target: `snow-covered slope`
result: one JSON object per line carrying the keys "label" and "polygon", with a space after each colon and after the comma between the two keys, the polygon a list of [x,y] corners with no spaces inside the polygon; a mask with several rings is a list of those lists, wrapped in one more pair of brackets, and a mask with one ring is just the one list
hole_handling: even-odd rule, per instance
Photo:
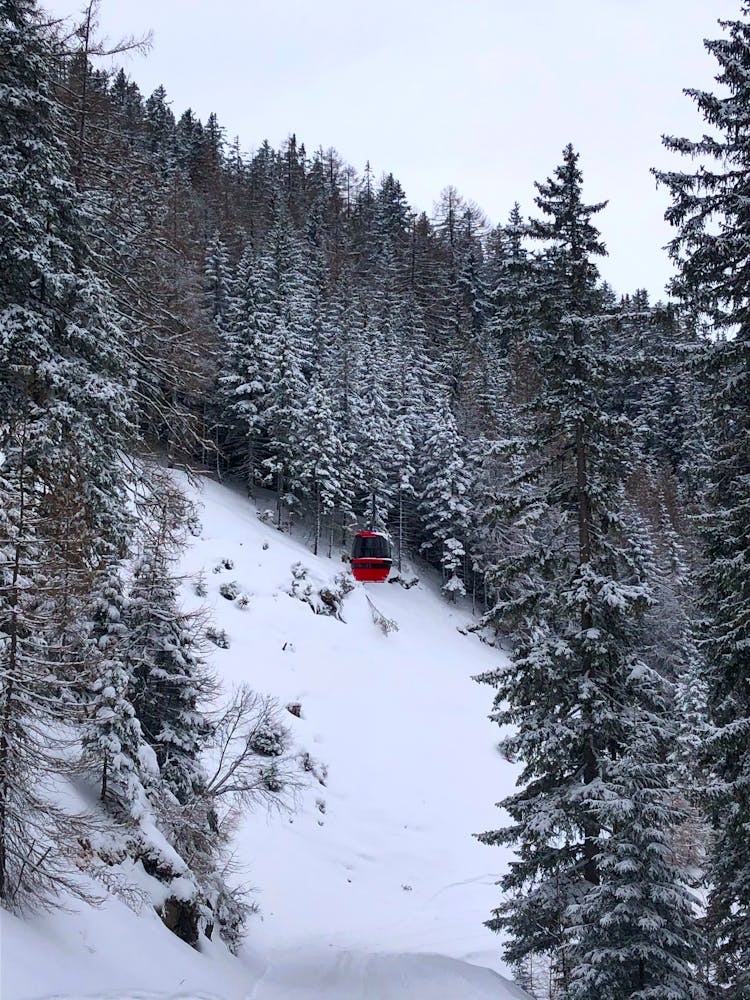
{"label": "snow-covered slope", "polygon": [[[303,544],[262,523],[243,496],[206,479],[199,488],[187,487],[201,508],[202,532],[184,556],[184,602],[190,608],[201,603],[189,578],[203,572],[216,624],[229,634],[230,648],[215,650],[214,667],[227,687],[243,683],[301,707],[301,718],[287,714],[299,751],[314,759],[295,814],[251,815],[239,833],[238,857],[246,866],[262,912],[251,924],[249,944],[238,961],[213,944],[206,954],[197,954],[168,933],[154,915],[136,916],[114,899],[101,910],[36,918],[26,925],[4,916],[2,942],[2,1000],[46,995],[133,996],[137,993],[274,1000],[318,997],[447,1000],[519,997],[524,994],[499,978],[498,940],[481,925],[499,896],[494,883],[508,860],[500,849],[480,846],[470,834],[496,825],[501,817],[492,804],[513,785],[513,770],[495,751],[496,731],[486,718],[492,691],[473,682],[471,676],[497,663],[499,653],[457,630],[470,619],[466,609],[446,605],[429,581],[408,590],[393,584],[359,584],[344,600],[343,621],[314,613],[308,604],[290,595],[293,565],[302,562],[316,590],[343,569],[341,562],[313,556]],[[381,613],[398,623],[398,631],[386,635],[374,624],[368,593]],[[222,598],[218,588],[233,580],[250,600],[243,603]]]}

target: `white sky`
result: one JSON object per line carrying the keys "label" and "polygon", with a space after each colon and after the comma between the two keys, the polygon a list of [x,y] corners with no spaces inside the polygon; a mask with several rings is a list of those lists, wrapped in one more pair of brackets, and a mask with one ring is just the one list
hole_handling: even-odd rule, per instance
{"label": "white sky", "polygon": [[[230,140],[237,134],[248,152],[266,138],[276,147],[293,131],[308,150],[333,146],[360,171],[369,159],[377,175],[390,170],[402,182],[412,206],[430,211],[442,188],[451,183],[485,210],[492,222],[503,221],[516,199],[526,214],[533,210],[534,180],[544,180],[560,161],[563,146],[570,140],[581,154],[586,199],[611,201],[598,220],[611,256],[601,262],[602,274],[621,292],[644,286],[659,298],[672,269],[662,248],[671,233],[662,218],[668,199],[663,189],[657,192],[648,168],[680,163],[661,148],[661,133],[699,136],[704,126],[682,87],[711,87],[718,66],[702,47],[702,38],[720,37],[717,19],[739,17],[739,0],[379,0],[373,5],[332,0],[102,0],[101,32],[111,38],[154,30],[153,50],[146,56],[130,56],[124,66],[146,96],[162,82],[178,115],[189,106],[203,120],[215,110]],[[83,0],[41,0],[53,14],[68,14],[83,6]]]}

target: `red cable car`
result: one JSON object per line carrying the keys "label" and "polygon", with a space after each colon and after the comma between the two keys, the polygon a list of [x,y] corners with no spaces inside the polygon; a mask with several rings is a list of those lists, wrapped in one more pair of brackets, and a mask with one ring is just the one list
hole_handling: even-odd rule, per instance
{"label": "red cable car", "polygon": [[356,534],[353,545],[351,560],[352,572],[356,580],[367,582],[384,582],[388,576],[392,563],[390,543],[385,535],[372,531],[361,531]]}

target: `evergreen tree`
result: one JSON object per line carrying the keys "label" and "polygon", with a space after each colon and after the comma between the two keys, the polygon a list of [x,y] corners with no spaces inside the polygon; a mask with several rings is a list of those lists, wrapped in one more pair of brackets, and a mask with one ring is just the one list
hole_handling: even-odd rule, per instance
{"label": "evergreen tree", "polygon": [[310,498],[314,521],[313,550],[317,555],[324,524],[328,520],[328,555],[331,556],[333,535],[333,511],[343,503],[340,473],[342,461],[342,451],[329,390],[320,380],[316,380],[310,388],[302,417],[302,431],[304,446],[300,462],[300,478],[304,491]]}
{"label": "evergreen tree", "polygon": [[232,293],[231,270],[228,251],[218,232],[216,232],[209,243],[206,251],[205,264],[205,273],[207,284],[207,290],[212,318],[214,322],[220,329],[223,325],[231,306]]}
{"label": "evergreen tree", "polygon": [[750,862],[747,849],[747,832],[750,821],[750,570],[750,509],[748,502],[750,455],[750,318],[746,276],[749,264],[750,228],[745,205],[750,168],[750,4],[742,2],[740,19],[722,22],[726,37],[704,43],[719,65],[718,81],[725,93],[688,89],[711,133],[698,140],[670,137],[664,141],[669,149],[702,161],[693,170],[656,173],[670,190],[673,202],[665,215],[677,231],[669,249],[680,270],[673,287],[694,314],[709,320],[716,337],[706,351],[704,375],[708,382],[708,439],[710,455],[707,472],[706,513],[702,519],[705,565],[700,581],[707,624],[708,699],[714,732],[709,744],[711,762],[710,813],[715,829],[713,854],[709,867],[709,924],[716,943],[718,980],[722,996],[738,1000],[750,996]]}
{"label": "evergreen tree", "polygon": [[155,756],[145,740],[132,703],[133,683],[128,664],[129,631],[126,624],[129,608],[124,594],[120,564],[110,559],[99,574],[91,597],[92,609],[90,630],[87,636],[93,663],[92,678],[87,685],[86,700],[87,718],[82,730],[83,759],[98,777],[101,801],[112,804],[136,821],[142,819],[148,811],[148,795],[157,778],[158,770]]}
{"label": "evergreen tree", "polygon": [[199,649],[195,623],[178,609],[177,586],[170,564],[174,557],[175,532],[181,527],[170,499],[157,500],[156,521],[143,540],[142,549],[134,565],[125,622],[129,634],[127,644],[128,670],[132,677],[132,702],[145,739],[155,753],[163,784],[179,803],[186,803],[199,791],[204,779],[199,755],[210,733],[210,727],[201,707],[212,688]]}
{"label": "evergreen tree", "polygon": [[452,599],[466,593],[463,579],[466,536],[468,532],[468,519],[467,494],[468,478],[461,452],[461,444],[454,419],[447,404],[432,414],[419,449],[420,461],[418,480],[420,484],[419,509],[425,539],[420,546],[421,551],[433,555],[441,569],[443,581],[442,592]]}
{"label": "evergreen tree", "polygon": [[278,317],[269,341],[271,345],[268,360],[268,384],[264,420],[267,456],[263,462],[266,473],[266,481],[273,484],[277,492],[277,525],[280,529],[285,523],[285,517],[298,511],[301,499],[301,460],[303,452],[304,407],[307,394],[307,383],[303,374],[298,339],[282,317]]}
{"label": "evergreen tree", "polygon": [[272,350],[273,320],[267,272],[263,258],[258,259],[248,247],[240,258],[233,281],[234,291],[221,332],[224,349],[218,368],[218,388],[223,420],[230,434],[224,445],[225,453],[231,464],[244,473],[249,495],[253,496],[259,459],[259,444],[264,428],[264,413]]}
{"label": "evergreen tree", "polygon": [[[27,0],[5,0],[0,5],[0,95],[0,258],[0,469],[1,483],[0,572],[0,898],[7,907],[50,905],[58,889],[77,887],[66,866],[80,823],[55,806],[50,797],[52,775],[65,766],[54,733],[74,719],[73,678],[86,667],[74,623],[65,613],[81,606],[72,600],[71,578],[81,581],[101,549],[122,544],[126,523],[122,457],[132,440],[132,404],[128,384],[130,369],[124,337],[106,287],[92,269],[85,222],[64,143],[60,109],[53,99],[50,71],[55,55],[40,25],[35,5]],[[66,527],[75,524],[75,536],[66,540]]]}
{"label": "evergreen tree", "polygon": [[569,145],[553,178],[538,186],[537,204],[546,218],[532,222],[532,234],[546,243],[547,286],[534,339],[541,384],[527,411],[530,422],[526,458],[506,515],[523,542],[505,559],[503,591],[487,620],[514,636],[511,664],[481,678],[498,686],[494,717],[514,730],[502,742],[507,755],[524,763],[518,791],[501,802],[512,818],[509,827],[480,836],[483,842],[517,844],[520,853],[500,883],[509,896],[488,925],[510,933],[506,956],[517,964],[532,954],[552,955],[556,983],[562,995],[580,1000],[623,1000],[628,997],[688,998],[696,995],[690,961],[697,957],[690,898],[679,866],[664,855],[677,812],[670,804],[670,774],[662,759],[673,733],[662,679],[641,659],[645,612],[652,604],[650,552],[629,529],[623,485],[629,469],[628,423],[608,410],[607,318],[602,316],[594,257],[605,252],[591,217],[603,206],[583,203],[577,153]]}

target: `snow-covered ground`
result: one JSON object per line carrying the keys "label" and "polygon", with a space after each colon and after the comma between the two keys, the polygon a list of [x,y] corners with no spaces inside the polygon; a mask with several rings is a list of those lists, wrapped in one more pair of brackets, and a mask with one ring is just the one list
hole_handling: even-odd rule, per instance
{"label": "snow-covered ground", "polygon": [[[514,769],[496,753],[497,731],[487,719],[493,692],[473,682],[472,675],[497,664],[499,653],[458,629],[470,620],[467,609],[446,605],[430,579],[409,590],[391,584],[359,584],[344,600],[343,621],[314,613],[308,604],[289,595],[293,564],[303,563],[316,590],[343,569],[341,561],[314,556],[302,543],[262,523],[242,495],[206,479],[193,493],[201,509],[202,531],[183,558],[185,606],[209,604],[231,647],[215,650],[214,667],[227,688],[243,683],[301,707],[301,717],[286,718],[299,748],[314,760],[295,814],[249,815],[238,836],[238,853],[262,911],[251,923],[248,944],[238,960],[214,943],[199,955],[166,931],[154,914],[136,915],[115,899],[96,911],[80,907],[22,922],[3,914],[0,978],[2,1000],[38,997],[219,997],[228,1000],[307,1000],[312,997],[435,1000],[500,1000],[524,995],[500,977],[499,942],[481,923],[499,899],[495,881],[509,859],[500,849],[479,845],[471,835],[502,821],[493,803],[513,787]],[[373,621],[368,594],[383,614],[397,623],[399,631],[384,635]],[[220,586],[234,580],[249,599],[244,607],[219,595]],[[203,571],[208,597],[196,598],[191,578]]]}

